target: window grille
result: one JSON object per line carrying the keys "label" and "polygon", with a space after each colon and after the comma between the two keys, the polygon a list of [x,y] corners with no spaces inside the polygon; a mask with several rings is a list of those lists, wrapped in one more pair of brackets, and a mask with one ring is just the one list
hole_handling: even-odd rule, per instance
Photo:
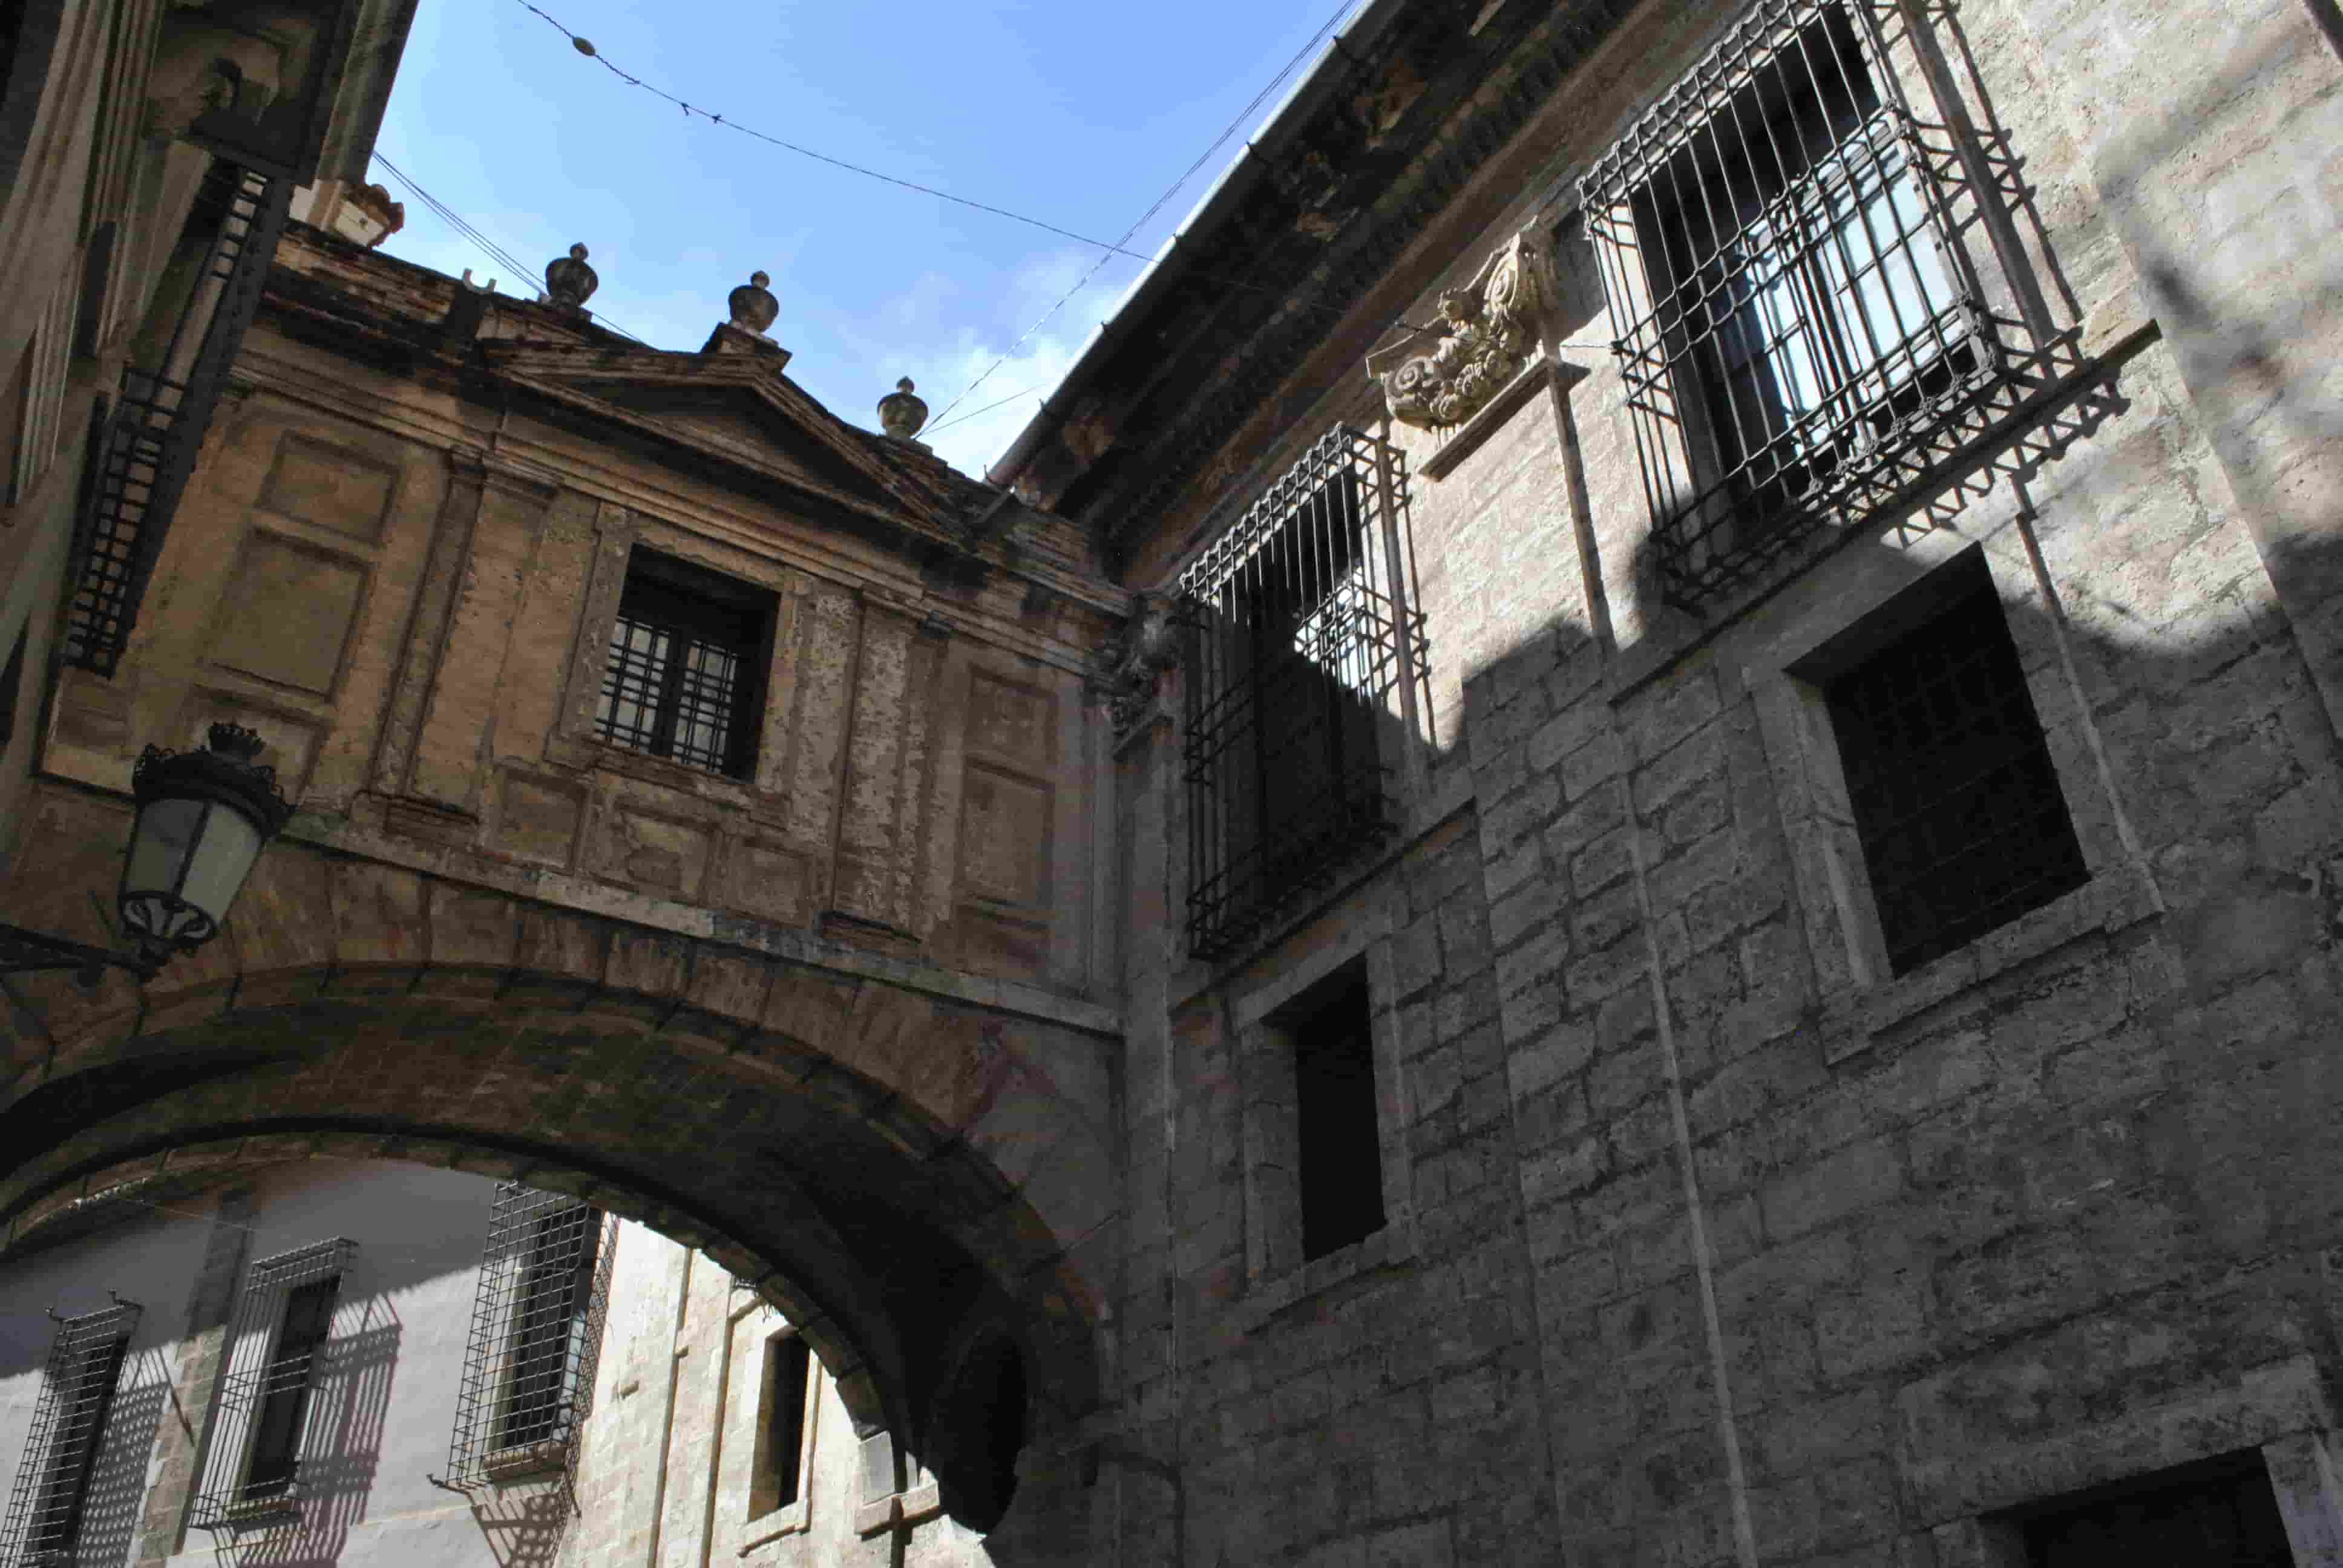
{"label": "window grille", "polygon": [[445,1484],[468,1492],[508,1475],[574,1471],[578,1432],[589,1409],[615,1251],[616,1220],[577,1199],[506,1181],[497,1188],[477,1291]]}
{"label": "window grille", "polygon": [[111,678],[125,650],[176,505],[190,477],[220,392],[257,308],[289,206],[292,181],[273,179],[216,158],[190,222],[216,227],[208,253],[173,336],[155,368],[126,367],[113,408],[92,415],[90,459],[75,553],[75,588],[68,609],[65,655],[67,664]]}
{"label": "window grille", "polygon": [[1920,124],[1882,57],[1869,0],[1763,0],[1596,164],[1581,186],[1586,220],[1599,256],[1669,601],[1688,608],[1749,580],[1821,524],[1855,523],[1956,447],[2007,394],[2010,374],[1956,250],[1946,241],[1947,190],[1958,181],[1956,160],[1928,146]]}
{"label": "window grille", "polygon": [[1926,623],[1887,645],[1825,689],[1850,805],[1894,974],[1915,969],[2085,883],[2089,877],[1999,599],[1980,563],[1975,582]]}
{"label": "window grille", "polygon": [[1415,719],[1429,667],[1406,533],[1403,456],[1371,436],[1337,426],[1277,481],[1180,579],[1192,630],[1183,759],[1189,806],[1190,868],[1187,930],[1195,955],[1221,958],[1250,940],[1297,896],[1327,883],[1355,853],[1399,828],[1392,775]]}
{"label": "window grille", "polygon": [[355,1257],[356,1242],[340,1237],[273,1256],[252,1264],[232,1317],[227,1366],[219,1381],[215,1422],[205,1465],[205,1482],[193,1497],[189,1521],[194,1528],[217,1530],[281,1514],[300,1500],[316,1386],[332,1354],[333,1319],[343,1279]]}
{"label": "window grille", "polygon": [[59,1321],[0,1535],[0,1564],[18,1568],[70,1563],[82,1538],[91,1488],[131,1340],[143,1309],[116,1296],[108,1309]]}
{"label": "window grille", "polygon": [[612,633],[596,719],[598,734],[613,743],[719,773],[744,776],[752,770],[764,673],[769,658],[773,596],[639,549],[634,553]]}

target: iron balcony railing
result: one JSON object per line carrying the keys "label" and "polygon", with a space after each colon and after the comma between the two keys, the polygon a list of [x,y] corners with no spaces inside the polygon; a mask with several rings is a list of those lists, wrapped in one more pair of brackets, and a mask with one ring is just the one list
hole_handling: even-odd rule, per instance
{"label": "iron balcony railing", "polygon": [[1330,882],[1360,853],[1400,827],[1397,770],[1425,701],[1426,651],[1406,528],[1403,456],[1373,436],[1337,426],[1273,484],[1181,579],[1190,638],[1183,759],[1188,810],[1187,936],[1192,954],[1217,960],[1252,940],[1303,895]]}
{"label": "iron balcony railing", "polygon": [[222,390],[257,307],[289,207],[292,185],[216,159],[190,222],[213,227],[207,255],[158,367],[126,368],[117,399],[93,417],[92,449],[75,551],[74,589],[67,614],[65,653],[67,664],[110,678],[123,658],[179,499],[185,492]]}

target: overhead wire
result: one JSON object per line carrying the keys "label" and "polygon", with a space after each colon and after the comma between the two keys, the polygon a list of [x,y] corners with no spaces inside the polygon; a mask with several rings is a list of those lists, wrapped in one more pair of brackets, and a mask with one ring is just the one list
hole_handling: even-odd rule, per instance
{"label": "overhead wire", "polygon": [[[515,1],[565,35],[578,52],[596,61],[622,80],[679,107],[687,116],[697,116],[764,142],[850,172],[1041,229],[1087,246],[1115,248],[1091,237],[1029,216],[879,171],[781,138],[691,104],[622,69],[602,55],[595,45],[529,0]],[[1125,251],[1140,259],[1147,259],[1143,255]]]}
{"label": "overhead wire", "polygon": [[[1135,224],[1112,244],[1036,217],[878,170],[765,132],[726,115],[699,106],[616,65],[589,40],[531,0],[513,1],[564,36],[576,52],[599,65],[621,81],[677,107],[683,114],[854,174],[1031,226],[1099,250],[1102,258],[1003,356],[943,408],[946,415],[1003,364],[1073,297],[1091,283],[1109,257],[1150,261],[1152,256],[1129,248],[1129,243],[1298,69],[1361,0],[1346,0],[1278,74],[1271,79]],[[1291,297],[1287,291],[1244,279],[1192,272],[1194,281],[1277,296],[1283,308],[1311,310],[1340,317],[1343,308]]]}
{"label": "overhead wire", "polygon": [[[392,177],[458,235],[472,244],[492,261],[514,274],[520,287],[531,287],[532,269],[441,201],[377,150],[372,156]],[[636,334],[598,312],[593,317],[598,324],[635,342],[649,346]]]}
{"label": "overhead wire", "polygon": [[1120,238],[1108,255],[1101,256],[1091,267],[1001,356],[940,412],[944,416],[978,388],[1094,278],[1114,254],[1131,254],[1121,248],[1172,200],[1217,151],[1258,111],[1262,104],[1313,54],[1361,0],[1342,0],[1337,8],[1303,45],[1230,122],[1207,147]]}

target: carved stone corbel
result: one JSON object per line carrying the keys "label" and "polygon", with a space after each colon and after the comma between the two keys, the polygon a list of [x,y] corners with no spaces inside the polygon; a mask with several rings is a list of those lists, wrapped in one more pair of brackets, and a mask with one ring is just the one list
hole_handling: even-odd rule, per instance
{"label": "carved stone corbel", "polygon": [[1382,383],[1392,417],[1414,427],[1435,431],[1461,426],[1517,377],[1539,353],[1539,317],[1544,303],[1545,255],[1535,231],[1523,231],[1493,254],[1468,285],[1443,292],[1436,339],[1427,347],[1422,335],[1369,356],[1368,371]]}
{"label": "carved stone corbel", "polygon": [[1121,745],[1155,709],[1161,677],[1180,663],[1180,649],[1174,601],[1167,596],[1143,592],[1136,595],[1131,617],[1103,651],[1095,685],[1108,705],[1115,743]]}
{"label": "carved stone corbel", "polygon": [[318,20],[299,7],[260,0],[216,0],[201,8],[176,5],[165,16],[146,86],[146,127],[149,134],[166,139],[186,136],[199,117],[220,111],[256,126],[281,95],[304,85],[317,42]]}

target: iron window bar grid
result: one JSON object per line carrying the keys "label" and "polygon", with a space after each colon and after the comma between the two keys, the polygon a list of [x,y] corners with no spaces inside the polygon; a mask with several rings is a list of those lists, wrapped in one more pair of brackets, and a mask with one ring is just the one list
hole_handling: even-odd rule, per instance
{"label": "iron window bar grid", "polygon": [[1893,973],[1906,973],[2086,883],[2089,875],[2001,605],[1986,583],[1825,689],[1849,800]]}
{"label": "iron window bar grid", "polygon": [[203,1530],[235,1530],[252,1523],[273,1523],[299,1503],[314,1400],[306,1403],[292,1439],[293,1471],[284,1483],[257,1491],[249,1477],[260,1413],[272,1394],[313,1389],[333,1340],[329,1332],[304,1354],[280,1355],[287,1307],[294,1291],[346,1275],[357,1251],[354,1240],[334,1238],[269,1256],[251,1265],[234,1311],[227,1343],[228,1363],[218,1382],[214,1422],[205,1460],[203,1483],[190,1501],[189,1525]]}
{"label": "iron window bar grid", "polygon": [[88,1313],[59,1320],[0,1532],[0,1564],[7,1568],[40,1568],[71,1562],[82,1524],[91,1476],[104,1442],[107,1420],[126,1359],[127,1347],[144,1310],[141,1304],[114,1295],[111,1306]]}
{"label": "iron window bar grid", "polygon": [[1224,957],[1255,938],[1299,898],[1331,882],[1361,851],[1400,828],[1392,783],[1395,722],[1411,730],[1430,669],[1407,525],[1404,455],[1368,433],[1337,425],[1276,480],[1180,578],[1190,643],[1182,760],[1188,797],[1189,869],[1186,928],[1191,953],[1208,960]]}
{"label": "iron window bar grid", "polygon": [[1690,609],[1755,579],[1821,526],[1851,526],[1889,503],[2016,406],[2024,371],[1996,337],[1962,252],[1949,242],[1951,195],[1964,182],[1956,156],[1928,146],[1923,126],[1887,64],[1867,0],[1758,0],[1749,15],[1622,136],[1581,182],[1584,216],[1598,256],[1668,603]]}
{"label": "iron window bar grid", "polygon": [[[113,407],[93,414],[90,457],[74,556],[74,591],[66,612],[65,662],[110,678],[125,653],[176,506],[189,480],[214,409],[257,307],[288,211],[293,185],[218,159],[206,179],[196,210],[216,212],[219,226],[188,304],[157,368],[126,367]],[[205,299],[215,285],[218,293],[206,316]]]}
{"label": "iron window bar grid", "polygon": [[769,664],[776,607],[773,593],[688,562],[639,548],[632,553],[612,628],[595,717],[596,733],[606,742],[723,775],[744,778],[753,771],[766,670]]}
{"label": "iron window bar grid", "polygon": [[615,1253],[617,1220],[576,1198],[505,1181],[497,1188],[479,1271],[449,1452],[444,1487],[469,1493],[488,1486],[501,1476],[561,1472],[566,1481],[575,1476],[579,1431],[590,1409]]}

